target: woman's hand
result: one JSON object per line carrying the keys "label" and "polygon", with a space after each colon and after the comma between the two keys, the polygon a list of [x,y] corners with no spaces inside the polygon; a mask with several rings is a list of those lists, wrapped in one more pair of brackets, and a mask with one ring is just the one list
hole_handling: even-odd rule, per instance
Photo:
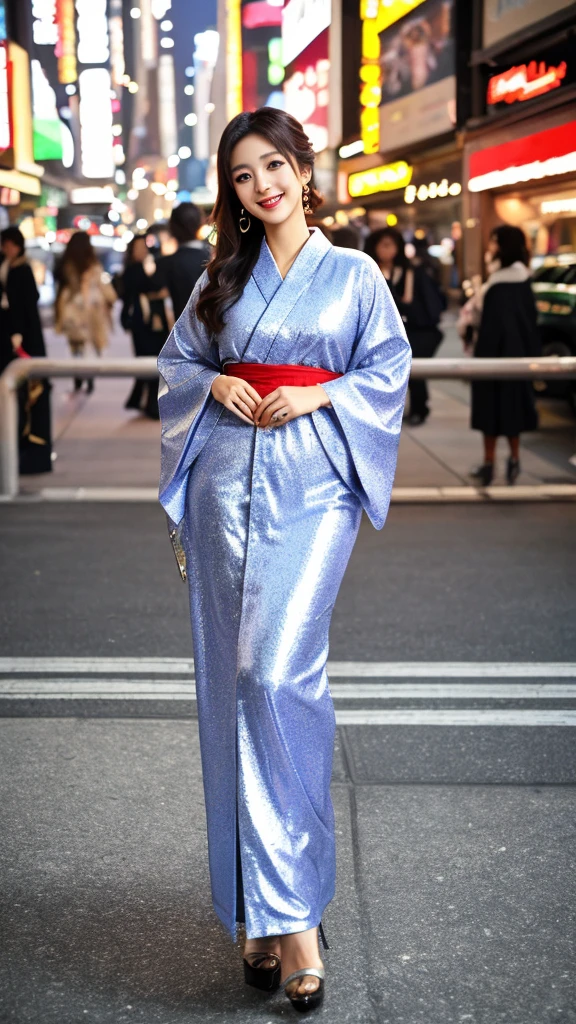
{"label": "woman's hand", "polygon": [[257,391],[243,379],[223,374],[214,379],[211,389],[213,397],[246,423],[254,425],[254,413],[262,401]]}
{"label": "woman's hand", "polygon": [[282,386],[278,388],[260,402],[254,413],[254,421],[258,427],[277,426],[331,404],[327,394],[320,384],[308,387]]}

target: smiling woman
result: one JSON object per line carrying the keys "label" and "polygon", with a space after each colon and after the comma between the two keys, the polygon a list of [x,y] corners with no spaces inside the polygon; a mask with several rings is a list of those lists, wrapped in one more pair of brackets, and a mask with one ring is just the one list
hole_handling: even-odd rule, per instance
{"label": "smiling woman", "polygon": [[238,921],[245,924],[244,970],[247,983],[271,991],[282,981],[295,1009],[308,1012],[323,999],[324,971],[318,948],[318,928],[335,886],[335,840],[330,788],[335,721],[326,672],[330,618],[364,507],[377,529],[383,525],[389,504],[410,362],[410,347],[383,278],[371,259],[356,250],[333,248],[319,229],[308,229],[305,213],[321,202],[313,183],[314,152],[300,125],[285,112],[266,108],[237,116],[224,132],[218,153],[217,248],[158,361],[162,380],[159,402],[163,428],[160,499],[187,555],[213,899],[216,912],[234,936]]}
{"label": "smiling woman", "polygon": [[223,325],[223,310],[239,298],[257,260],[267,225],[281,224],[291,218],[288,224],[299,228],[302,246],[308,237],[302,200],[306,199],[307,212],[311,213],[323,202],[313,183],[314,152],[307,136],[294,118],[270,108],[262,108],[255,112],[239,114],[230,124],[223,135],[218,153],[218,195],[214,211],[218,234],[215,256],[208,269],[208,281],[198,303],[198,315],[210,330],[219,330]]}

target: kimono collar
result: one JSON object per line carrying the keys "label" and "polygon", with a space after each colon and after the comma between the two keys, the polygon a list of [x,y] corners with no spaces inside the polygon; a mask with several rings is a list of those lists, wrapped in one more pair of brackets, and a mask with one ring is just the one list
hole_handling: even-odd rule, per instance
{"label": "kimono collar", "polygon": [[263,238],[259,256],[252,272],[254,279],[266,302],[270,302],[279,287],[288,282],[292,283],[293,277],[311,275],[331,247],[331,244],[319,228],[311,228],[310,237],[299,253],[284,279],[282,277],[265,238]]}

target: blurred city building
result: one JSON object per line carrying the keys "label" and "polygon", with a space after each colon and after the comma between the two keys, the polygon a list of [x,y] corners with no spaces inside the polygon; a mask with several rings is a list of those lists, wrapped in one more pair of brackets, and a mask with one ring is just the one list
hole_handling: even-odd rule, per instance
{"label": "blurred city building", "polygon": [[483,6],[477,5],[471,62],[472,70],[471,111],[466,124],[463,170],[465,186],[463,213],[466,233],[466,272],[479,272],[486,241],[494,225],[503,222],[520,226],[529,234],[536,263],[551,253],[571,258],[576,252],[576,4],[563,0],[548,0],[544,3],[504,3],[500,0],[484,0]]}
{"label": "blurred city building", "polygon": [[61,250],[73,229],[88,230],[104,261],[112,270],[133,234],[167,222],[174,204],[197,194],[209,209],[214,199],[205,186],[211,150],[210,129],[212,75],[218,51],[215,0],[189,4],[188,0],[0,0],[0,226],[18,222],[36,263]]}
{"label": "blurred city building", "polygon": [[568,0],[393,0],[0,0],[0,225],[18,222],[39,256],[64,244],[73,228],[88,229],[103,253],[122,254],[133,232],[151,229],[168,244],[162,229],[175,203],[192,199],[209,217],[215,197],[215,154],[224,124],[238,112],[265,104],[287,109],[303,123],[317,153],[317,182],[326,200],[317,217],[326,229],[351,224],[359,237],[384,224],[397,225],[407,240],[439,257],[445,284],[458,287],[463,277],[482,272],[486,240],[493,225],[503,221],[525,227],[538,262],[552,254],[576,261],[576,82],[575,3]]}

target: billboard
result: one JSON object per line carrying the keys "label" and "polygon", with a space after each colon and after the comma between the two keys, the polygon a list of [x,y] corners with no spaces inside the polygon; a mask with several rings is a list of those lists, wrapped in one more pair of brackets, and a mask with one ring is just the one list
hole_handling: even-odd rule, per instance
{"label": "billboard", "polygon": [[293,62],[297,56],[305,50],[311,42],[330,26],[331,20],[331,6],[332,0],[289,0],[282,12],[282,40],[284,65],[286,66]]}
{"label": "billboard", "polygon": [[302,52],[293,61],[286,70],[286,78],[284,82],[285,109],[301,123],[305,132],[308,136],[315,152],[320,152],[328,146],[328,116],[330,67],[328,56],[328,30],[326,29]]}
{"label": "billboard", "polygon": [[384,151],[449,131],[455,124],[456,91],[454,25],[454,0],[424,0],[414,13],[407,15],[380,34],[381,101],[380,106],[380,150]]}
{"label": "billboard", "polygon": [[571,6],[573,0],[547,0],[544,4],[539,0],[484,0],[483,31],[483,47],[489,47],[510,35],[536,23],[541,19]]}

